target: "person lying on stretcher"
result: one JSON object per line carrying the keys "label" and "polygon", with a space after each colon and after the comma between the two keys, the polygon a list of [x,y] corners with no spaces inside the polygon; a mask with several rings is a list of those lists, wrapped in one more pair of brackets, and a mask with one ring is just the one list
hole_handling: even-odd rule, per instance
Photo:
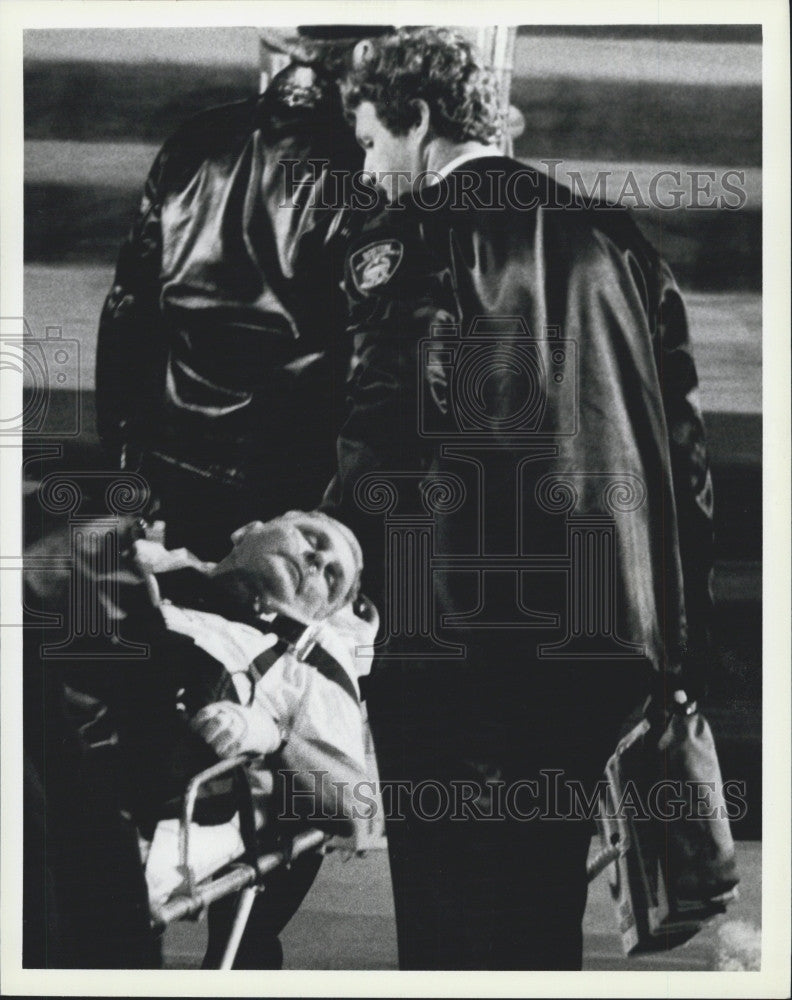
{"label": "person lying on stretcher", "polygon": [[[178,642],[181,638],[192,646],[193,672],[208,672],[210,694],[199,681],[175,692],[193,730],[222,758],[241,754],[274,755],[279,774],[289,774],[289,783],[314,822],[330,821],[331,827],[354,835],[367,817],[357,794],[361,782],[368,780],[357,678],[370,664],[370,656],[356,656],[357,646],[371,646],[377,627],[376,610],[358,593],[363,558],[356,539],[345,526],[323,514],[292,512],[265,524],[252,522],[232,534],[233,550],[217,564],[202,563],[185,550],[168,551],[160,543],[143,539],[134,542],[133,558],[169,634]],[[173,873],[152,867],[166,831],[159,826],[147,872],[151,890],[157,880],[159,897]],[[253,772],[254,786],[264,792],[272,790],[272,772]],[[225,831],[230,851],[238,840],[231,831]],[[219,830],[212,837],[219,848]]]}
{"label": "person lying on stretcher", "polygon": [[[111,544],[119,553],[117,568],[101,556],[108,540],[87,524],[75,548],[67,535],[45,538],[28,556],[70,554],[72,570],[39,570],[36,558],[29,558],[26,587],[42,611],[64,611],[70,604],[69,589],[92,594],[107,624],[86,643],[86,659],[65,670],[67,699],[81,721],[80,732],[90,748],[109,753],[121,807],[130,813],[145,839],[153,842],[157,826],[180,815],[181,798],[190,779],[220,758],[245,753],[262,756],[267,769],[259,781],[265,791],[273,773],[289,776],[303,822],[349,836],[368,828],[369,819],[356,793],[361,782],[370,783],[357,678],[370,669],[371,655],[358,655],[358,647],[371,647],[379,624],[375,608],[358,593],[363,558],[357,541],[346,527],[322,513],[292,511],[267,523],[253,522],[233,532],[231,552],[218,563],[204,563],[185,549],[169,550],[133,519],[121,520]],[[226,782],[225,792],[209,798],[196,815],[201,824],[227,824],[236,809]],[[161,892],[173,873],[166,871],[147,880]],[[282,798],[279,803],[293,817],[294,809]]]}

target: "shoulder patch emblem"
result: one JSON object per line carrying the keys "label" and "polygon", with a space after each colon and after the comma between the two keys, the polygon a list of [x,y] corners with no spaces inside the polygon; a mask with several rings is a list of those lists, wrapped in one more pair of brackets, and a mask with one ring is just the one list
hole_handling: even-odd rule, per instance
{"label": "shoulder patch emblem", "polygon": [[368,245],[355,252],[350,259],[351,272],[355,285],[360,292],[366,292],[387,282],[396,271],[402,259],[404,251],[403,244],[396,239],[378,241]]}

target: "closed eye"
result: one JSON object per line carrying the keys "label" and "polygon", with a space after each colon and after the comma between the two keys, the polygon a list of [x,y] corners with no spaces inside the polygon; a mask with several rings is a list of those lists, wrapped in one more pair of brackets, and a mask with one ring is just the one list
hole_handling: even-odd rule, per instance
{"label": "closed eye", "polygon": [[312,548],[317,549],[319,545],[319,539],[315,532],[308,529],[300,528],[299,530],[305,539]]}

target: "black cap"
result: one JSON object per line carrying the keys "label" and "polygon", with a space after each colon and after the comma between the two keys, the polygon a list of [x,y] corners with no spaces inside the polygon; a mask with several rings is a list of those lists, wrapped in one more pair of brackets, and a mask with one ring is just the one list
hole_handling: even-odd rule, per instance
{"label": "black cap", "polygon": [[338,41],[346,39],[359,39],[378,36],[395,32],[395,27],[384,25],[345,25],[334,24],[330,25],[307,25],[298,27],[297,32],[300,37],[318,41]]}

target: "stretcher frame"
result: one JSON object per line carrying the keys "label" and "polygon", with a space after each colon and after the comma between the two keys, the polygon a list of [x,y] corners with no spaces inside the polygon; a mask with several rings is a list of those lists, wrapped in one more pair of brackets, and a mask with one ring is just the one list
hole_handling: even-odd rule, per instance
{"label": "stretcher frame", "polygon": [[[252,798],[246,776],[247,768],[261,765],[262,759],[248,754],[241,754],[218,762],[193,777],[187,786],[183,800],[179,828],[179,864],[185,878],[185,886],[152,912],[152,929],[163,932],[170,924],[187,919],[196,919],[212,904],[235,894],[239,896],[233,923],[220,965],[221,970],[232,968],[256,895],[265,890],[264,879],[281,866],[288,866],[294,858],[312,851],[323,851],[331,838],[330,834],[314,828],[302,831],[284,843],[281,848],[258,854],[256,848]],[[196,881],[191,854],[191,830],[201,789],[210,782],[232,773],[241,779],[238,808],[244,852],[240,859],[224,866],[225,872]],[[627,838],[615,838],[590,859],[587,868],[588,881],[592,881],[611,864],[624,857],[628,846]]]}
{"label": "stretcher frame", "polygon": [[[152,913],[152,928],[161,931],[178,920],[198,918],[213,902],[238,894],[236,911],[219,969],[232,969],[256,896],[266,889],[265,877],[282,866],[288,867],[294,858],[312,851],[324,851],[332,835],[313,827],[284,840],[279,849],[258,853],[253,800],[247,776],[248,768],[263,766],[263,758],[249,754],[242,754],[217,762],[191,779],[184,794],[179,829],[179,864],[186,884]],[[633,870],[637,864],[642,870],[646,863],[637,832],[629,821],[620,817],[612,820],[597,820],[601,848],[587,862],[587,878],[589,883],[613,864],[617,882],[611,888],[625,955],[671,947],[694,935],[709,918],[725,911],[726,903],[737,896],[736,889],[688,913],[684,920],[665,924],[657,915],[662,911],[667,918],[667,900],[656,898],[657,886],[653,892],[646,876],[639,880]],[[223,866],[219,875],[213,874],[200,881],[196,880],[191,859],[190,833],[201,788],[212,781],[229,774],[237,776],[238,804],[243,851],[239,859]],[[617,756],[613,755],[606,769],[608,794],[615,804],[620,787]]]}
{"label": "stretcher frame", "polygon": [[[252,796],[246,774],[247,769],[260,763],[262,759],[245,753],[218,762],[192,778],[187,787],[183,800],[179,832],[179,865],[185,877],[185,888],[178,891],[151,914],[152,929],[162,931],[175,922],[186,919],[196,919],[214,902],[238,894],[237,906],[233,923],[219,968],[224,970],[232,968],[256,896],[267,888],[264,883],[265,877],[281,866],[289,866],[294,858],[311,851],[322,851],[332,835],[313,828],[303,831],[284,841],[282,847],[259,854],[256,846]],[[222,867],[223,874],[210,876],[200,881],[195,879],[190,848],[190,832],[200,791],[208,782],[232,773],[239,779],[238,807],[244,851],[239,860]]]}

